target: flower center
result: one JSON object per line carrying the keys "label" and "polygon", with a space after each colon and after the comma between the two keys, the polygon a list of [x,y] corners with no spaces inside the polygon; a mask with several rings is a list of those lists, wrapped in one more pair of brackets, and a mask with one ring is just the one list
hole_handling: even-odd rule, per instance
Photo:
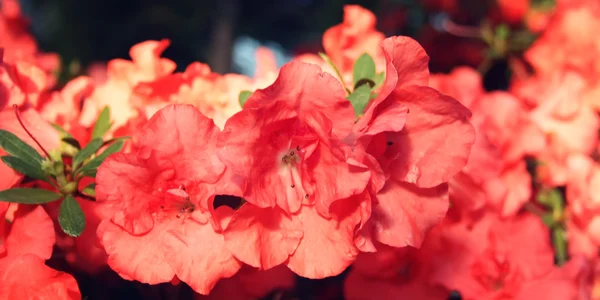
{"label": "flower center", "polygon": [[303,156],[307,152],[299,146],[286,151],[281,155],[279,171],[282,179],[287,186],[286,191],[286,196],[289,201],[295,201],[309,198],[309,195],[303,185],[301,174]]}
{"label": "flower center", "polygon": [[184,185],[181,185],[176,188],[172,188],[164,191],[163,196],[163,200],[159,207],[161,211],[168,215],[175,215],[176,218],[186,217],[195,211],[195,204],[191,202],[190,196],[189,196]]}
{"label": "flower center", "polygon": [[504,257],[495,255],[494,251],[488,251],[472,265],[472,274],[479,283],[488,290],[505,295],[512,295],[518,291],[520,287],[521,273]]}

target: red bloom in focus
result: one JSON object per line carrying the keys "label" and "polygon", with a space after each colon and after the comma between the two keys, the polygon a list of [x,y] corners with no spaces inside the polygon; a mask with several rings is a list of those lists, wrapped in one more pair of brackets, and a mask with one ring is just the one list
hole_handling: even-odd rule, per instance
{"label": "red bloom in focus", "polygon": [[34,207],[20,206],[11,224],[6,224],[5,214],[9,203],[0,202],[0,230],[0,257],[0,299],[80,299],[81,297],[76,281],[71,275],[52,269],[44,264],[45,260],[50,258],[55,240],[54,226],[52,221],[41,206]]}
{"label": "red bloom in focus", "polygon": [[425,233],[433,226],[442,220],[448,207],[447,188],[446,182],[466,164],[474,138],[473,126],[466,120],[470,117],[470,112],[453,98],[446,96],[427,86],[429,75],[427,65],[429,58],[421,46],[412,39],[404,37],[393,37],[384,40],[383,47],[387,62],[386,79],[377,98],[370,103],[353,129],[354,137],[379,163],[389,178],[384,187],[373,184],[374,192],[378,192],[371,216],[357,241],[362,251],[375,251],[371,237],[380,242],[395,247],[413,246],[417,247],[422,243]]}
{"label": "red bloom in focus", "polygon": [[216,194],[215,184],[224,172],[224,167],[215,156],[216,140],[219,130],[210,119],[205,117],[195,108],[189,105],[175,105],[166,107],[155,114],[137,135],[136,152],[127,154],[121,153],[110,156],[100,168],[96,179],[98,202],[112,208],[111,219],[106,219],[99,225],[98,234],[107,253],[109,266],[124,278],[151,284],[171,281],[175,276],[188,284],[199,293],[207,294],[220,278],[231,277],[242,265],[225,249],[222,235],[215,230],[226,225],[233,212],[227,207],[221,207],[211,216],[209,199]]}
{"label": "red bloom in focus", "polygon": [[[227,245],[239,259],[252,266],[267,270],[284,262],[296,273],[306,277],[315,278],[337,275],[345,269],[357,253],[352,241],[355,227],[360,220],[359,204],[368,199],[363,193],[371,175],[367,167],[351,158],[352,149],[340,140],[350,132],[354,119],[354,112],[339,82],[316,66],[293,61],[280,70],[279,77],[273,85],[263,90],[257,90],[247,101],[243,110],[228,120],[220,140],[220,157],[231,171],[242,176],[244,189],[243,196],[248,202],[237,211],[225,232]],[[314,252],[315,247],[319,247],[322,251]]]}

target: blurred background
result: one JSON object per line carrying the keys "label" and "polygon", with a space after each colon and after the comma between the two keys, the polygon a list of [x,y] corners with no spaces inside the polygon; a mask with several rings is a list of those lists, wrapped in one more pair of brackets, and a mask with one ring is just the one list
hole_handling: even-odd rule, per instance
{"label": "blurred background", "polygon": [[495,10],[496,0],[365,0],[361,1],[275,0],[115,0],[93,1],[65,0],[21,0],[23,14],[30,18],[31,30],[43,51],[59,53],[65,70],[77,73],[79,66],[86,66],[95,61],[106,61],[113,58],[128,58],[129,48],[136,43],[150,39],[170,39],[172,43],[163,55],[177,62],[180,71],[192,62],[199,61],[208,63],[214,71],[221,73],[232,72],[252,75],[254,71],[254,50],[260,45],[269,47],[276,53],[279,64],[283,64],[292,56],[306,52],[316,52],[322,50],[321,37],[326,29],[341,22],[344,4],[358,4],[373,11],[378,17],[378,29],[388,36],[401,34],[412,36],[420,41],[432,56],[431,71],[449,71],[452,67],[465,64],[477,67],[483,61],[484,45],[481,41],[447,33],[441,25],[446,18],[466,26],[478,26],[483,19],[494,18],[487,13]]}

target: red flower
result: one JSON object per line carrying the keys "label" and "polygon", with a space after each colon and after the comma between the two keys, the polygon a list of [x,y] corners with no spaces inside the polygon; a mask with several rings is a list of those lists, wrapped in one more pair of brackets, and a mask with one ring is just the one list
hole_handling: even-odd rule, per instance
{"label": "red flower", "polygon": [[0,229],[4,229],[0,234],[0,242],[4,241],[5,252],[0,247],[0,287],[0,299],[80,299],[81,297],[76,281],[71,275],[52,269],[44,264],[44,260],[49,259],[52,253],[52,249],[55,242],[55,235],[53,222],[40,205],[34,208],[27,206],[20,206],[15,215],[13,222],[5,225],[5,212],[8,207],[7,203],[0,203]]}
{"label": "red flower", "polygon": [[231,208],[221,207],[211,216],[209,199],[216,194],[215,184],[225,170],[215,155],[215,143],[219,131],[212,121],[199,113],[197,109],[189,105],[167,106],[155,114],[137,135],[136,153],[120,153],[109,157],[99,169],[97,177],[97,200],[113,209],[112,218],[103,220],[98,229],[98,234],[107,253],[109,266],[124,278],[152,284],[170,281],[176,276],[200,293],[207,294],[220,278],[231,277],[242,265],[225,249],[222,235],[214,229],[211,223],[219,223],[225,227],[232,213]]}
{"label": "red flower", "polygon": [[351,74],[355,60],[365,52],[369,54],[382,66],[384,62],[381,50],[381,43],[385,37],[383,33],[377,31],[375,27],[376,23],[376,17],[372,12],[358,5],[344,5],[344,22],[328,29],[323,36],[323,45],[326,52],[335,64],[343,74]]}
{"label": "red flower", "polygon": [[357,241],[362,251],[375,251],[371,237],[380,242],[395,247],[411,246],[418,247],[421,243],[426,232],[443,218],[448,207],[447,188],[446,182],[466,164],[475,137],[473,127],[467,120],[470,116],[470,111],[455,100],[427,86],[429,74],[427,67],[428,57],[422,47],[412,39],[404,37],[393,37],[385,40],[382,46],[387,60],[386,79],[377,98],[367,106],[364,114],[356,124],[353,130],[355,140],[365,148],[377,159],[389,178],[381,191],[381,187],[373,189],[377,193],[371,216]]}
{"label": "red flower", "polygon": [[[338,80],[313,65],[293,61],[282,68],[274,84],[263,90],[258,90],[248,99],[243,110],[228,120],[220,140],[220,157],[233,172],[240,175],[245,182],[243,196],[248,201],[235,214],[225,233],[226,244],[238,258],[249,265],[263,269],[268,269],[283,263],[302,276],[313,278],[320,278],[339,274],[351,263],[357,251],[353,244],[354,227],[360,222],[360,204],[369,198],[363,192],[370,178],[370,171],[365,165],[352,159],[352,148],[341,141],[352,129],[354,118],[354,110],[344,96],[344,91]],[[315,247],[322,250],[314,252]]]}
{"label": "red flower", "polygon": [[161,53],[167,48],[170,43],[169,39],[159,41],[147,41],[134,45],[130,51],[131,61],[120,59],[114,59],[109,62],[107,68],[108,78],[106,82],[96,87],[90,97],[84,103],[80,118],[81,125],[88,127],[92,126],[101,110],[106,106],[110,107],[111,111],[111,118],[114,123],[113,131],[124,125],[130,120],[138,116],[138,112],[133,105],[130,98],[134,88],[141,82],[146,82],[155,80],[171,74],[176,69],[176,64],[172,61],[168,59],[160,57]]}
{"label": "red flower", "polygon": [[369,178],[369,173],[367,168],[350,161],[350,147],[339,141],[348,134],[353,124],[354,112],[349,101],[345,99],[343,90],[338,81],[327,73],[322,73],[318,67],[304,63],[292,62],[282,68],[278,79],[273,85],[263,90],[257,90],[248,100],[243,111],[230,118],[220,139],[220,157],[228,167],[245,178],[246,186],[244,197],[247,201],[260,207],[279,207],[289,214],[299,210],[302,203],[316,204],[321,214],[327,214],[327,209],[333,201],[349,197],[362,192]]}
{"label": "red flower", "polygon": [[[550,243],[548,230],[535,215],[522,215],[510,220],[501,220],[489,214],[472,225],[465,223],[452,224],[440,230],[440,236],[432,237],[439,241],[430,251],[432,260],[430,280],[432,284],[440,284],[450,290],[459,290],[464,299],[527,299],[533,293],[543,293],[547,290],[552,290],[557,293],[548,299],[575,299],[576,289],[574,278],[569,274],[568,269],[557,269],[553,263],[553,251]],[[515,245],[527,245],[523,247],[515,247]]]}
{"label": "red flower", "polygon": [[511,24],[518,24],[522,22],[528,11],[530,7],[530,0],[498,0],[498,7],[502,16],[504,20]]}

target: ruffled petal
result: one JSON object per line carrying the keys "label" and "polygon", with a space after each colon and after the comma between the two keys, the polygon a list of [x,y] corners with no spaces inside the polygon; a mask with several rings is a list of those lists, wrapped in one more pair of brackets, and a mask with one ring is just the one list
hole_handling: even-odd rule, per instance
{"label": "ruffled petal", "polygon": [[235,214],[224,232],[225,242],[227,247],[238,259],[251,266],[264,270],[269,269],[285,262],[296,250],[303,237],[302,223],[300,219],[287,216],[280,208],[262,208],[249,204],[244,204]]}

